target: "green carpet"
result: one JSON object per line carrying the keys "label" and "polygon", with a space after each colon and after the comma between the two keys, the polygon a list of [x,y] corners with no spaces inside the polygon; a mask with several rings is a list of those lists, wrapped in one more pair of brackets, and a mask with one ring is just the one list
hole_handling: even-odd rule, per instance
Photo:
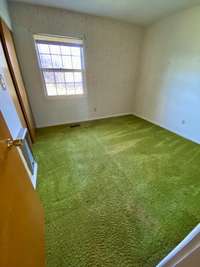
{"label": "green carpet", "polygon": [[65,126],[52,127],[39,130],[37,142],[34,146],[34,152],[39,164],[39,172],[38,191],[45,209],[46,223],[46,243],[47,267],[153,267],[192,230],[200,220],[200,146],[134,116],[127,116],[114,118],[83,124],[75,129]]}

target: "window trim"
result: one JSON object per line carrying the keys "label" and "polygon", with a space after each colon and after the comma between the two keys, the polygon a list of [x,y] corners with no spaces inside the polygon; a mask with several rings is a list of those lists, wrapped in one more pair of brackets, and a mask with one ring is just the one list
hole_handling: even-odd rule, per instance
{"label": "window trim", "polygon": [[[33,35],[34,47],[35,45],[36,58],[39,72],[40,72],[42,84],[43,93],[44,97],[49,99],[50,100],[58,99],[79,98],[84,98],[87,96],[86,75],[86,66],[85,68],[86,63],[84,39],[82,38],[73,37],[65,36],[60,36],[41,34],[35,34]],[[81,47],[80,51],[81,53],[80,57],[81,61],[81,69],[77,69],[51,68],[43,68],[41,67],[40,54],[37,45],[37,43],[46,44],[54,43],[58,45],[64,45],[74,47]],[[45,79],[44,74],[45,70],[55,72],[55,71],[72,72],[81,72],[82,74],[82,80],[83,92],[82,94],[62,95],[48,95]],[[81,44],[77,43],[77,44],[73,41],[79,41],[80,39]],[[62,41],[55,41],[55,39],[59,39],[62,40],[63,38],[63,43]],[[68,41],[64,41],[65,40],[72,40],[72,42]],[[45,38],[47,39],[49,40],[45,40]],[[42,38],[41,40],[39,39]]]}

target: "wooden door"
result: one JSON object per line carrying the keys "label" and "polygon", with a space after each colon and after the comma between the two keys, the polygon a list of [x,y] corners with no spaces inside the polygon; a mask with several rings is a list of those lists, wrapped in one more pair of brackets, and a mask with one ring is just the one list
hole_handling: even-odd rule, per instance
{"label": "wooden door", "polygon": [[7,125],[1,112],[0,113],[0,266],[5,267],[45,267],[44,240],[44,220],[43,209],[37,194],[34,190],[30,180],[28,174],[25,164],[23,162],[23,158],[19,148],[14,145],[8,146],[7,141],[10,137],[12,141],[11,135],[8,129]]}
{"label": "wooden door", "polygon": [[24,117],[30,135],[32,140],[33,143],[35,139],[35,126],[32,114],[26,91],[22,77],[17,57],[14,45],[12,34],[7,25],[1,19],[0,24],[0,33],[4,50],[8,64],[9,69],[11,74],[14,85]]}

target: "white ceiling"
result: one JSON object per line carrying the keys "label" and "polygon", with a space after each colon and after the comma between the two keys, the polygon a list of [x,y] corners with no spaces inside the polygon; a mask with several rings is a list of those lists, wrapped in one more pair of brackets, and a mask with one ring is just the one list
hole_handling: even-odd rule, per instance
{"label": "white ceiling", "polygon": [[134,23],[147,25],[160,18],[182,9],[194,6],[195,5],[200,4],[200,0],[11,0],[14,2],[23,2],[42,5],[62,8],[75,11],[91,14],[110,17],[120,19],[125,21]]}

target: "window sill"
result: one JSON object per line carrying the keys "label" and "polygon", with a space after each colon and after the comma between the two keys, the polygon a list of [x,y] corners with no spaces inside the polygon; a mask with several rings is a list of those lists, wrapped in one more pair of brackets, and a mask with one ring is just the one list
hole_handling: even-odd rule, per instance
{"label": "window sill", "polygon": [[54,96],[49,96],[45,95],[45,98],[49,100],[62,100],[73,99],[77,99],[84,98],[88,95],[84,94],[80,94],[78,95],[68,95]]}

